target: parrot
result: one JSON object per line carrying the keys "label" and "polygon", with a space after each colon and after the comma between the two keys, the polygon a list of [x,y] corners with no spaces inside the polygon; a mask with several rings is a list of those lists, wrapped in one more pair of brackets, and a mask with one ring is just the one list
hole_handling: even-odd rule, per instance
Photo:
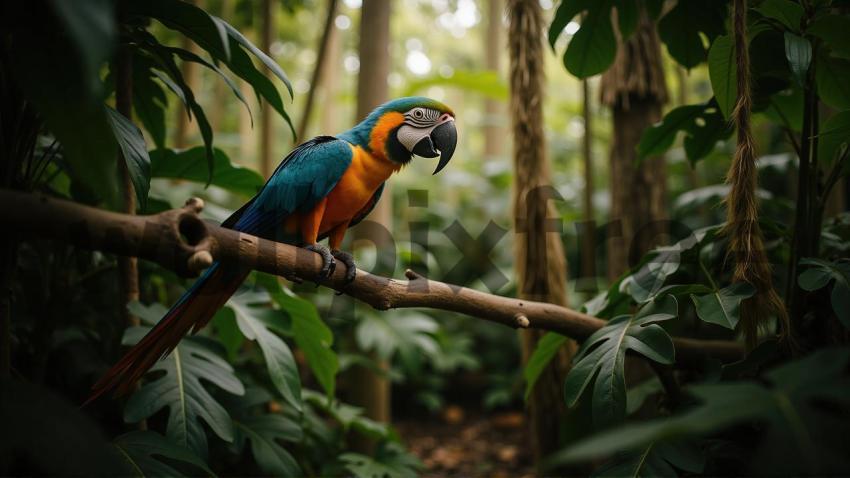
{"label": "parrot", "polygon": [[[347,229],[362,221],[376,205],[390,176],[411,162],[414,157],[439,158],[433,174],[440,172],[451,160],[457,144],[457,132],[454,112],[441,102],[424,97],[402,97],[379,106],[353,128],[335,136],[318,136],[299,145],[284,158],[258,193],[222,223],[223,227],[304,248],[321,256],[322,264],[316,285],[330,277],[338,260],[347,266],[345,284],[355,280],[356,270],[352,254],[340,250]],[[94,384],[88,403],[111,390],[116,397],[131,391],[134,385],[156,362],[170,353],[190,330],[194,333],[203,328],[236,291],[251,271],[246,268],[215,261],[204,273],[176,302],[153,328]],[[318,243],[327,237],[328,246]]]}

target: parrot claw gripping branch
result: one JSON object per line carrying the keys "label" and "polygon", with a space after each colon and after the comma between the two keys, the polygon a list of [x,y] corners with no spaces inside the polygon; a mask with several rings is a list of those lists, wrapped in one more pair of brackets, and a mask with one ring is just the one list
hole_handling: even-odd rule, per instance
{"label": "parrot claw gripping branch", "polygon": [[[337,136],[319,136],[300,145],[284,158],[263,187],[253,198],[224,221],[222,227],[243,233],[300,247],[321,257],[322,266],[315,280],[317,285],[328,280],[335,272],[337,260],[346,266],[344,281],[346,286],[355,279],[356,269],[352,255],[339,250],[347,230],[364,219],[380,199],[386,180],[417,156],[439,159],[434,175],[446,166],[455,152],[457,136],[453,111],[441,103],[424,97],[407,97],[394,100],[378,107],[355,127]],[[171,308],[155,327],[94,385],[90,401],[113,389],[117,395],[124,395],[160,359],[172,351],[186,334],[203,328],[243,282],[252,269],[247,266],[212,260],[212,255],[199,252],[192,255],[186,266],[196,270],[206,267],[206,271]],[[328,237],[329,247],[318,242]],[[203,206],[187,205],[196,209]]]}

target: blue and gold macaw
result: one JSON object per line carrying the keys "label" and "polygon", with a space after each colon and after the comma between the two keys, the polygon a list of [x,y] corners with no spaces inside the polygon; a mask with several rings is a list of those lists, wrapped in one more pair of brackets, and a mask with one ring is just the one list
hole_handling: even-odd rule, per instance
{"label": "blue and gold macaw", "polygon": [[[442,103],[423,97],[407,97],[391,101],[377,108],[364,120],[353,128],[337,136],[320,136],[300,145],[285,157],[258,194],[226,220],[221,226],[246,233],[303,247],[320,255],[324,262],[319,277],[323,281],[333,273],[336,259],[347,266],[346,281],[354,281],[356,270],[351,254],[339,250],[347,229],[364,219],[380,198],[386,180],[417,156],[429,158],[441,157],[433,174],[443,169],[453,156],[457,141],[454,112]],[[159,359],[170,353],[191,328],[195,332],[206,325],[219,308],[223,306],[251,271],[215,262],[171,308],[155,327],[95,384],[91,400],[114,388],[117,395],[125,394]],[[318,243],[327,236],[330,247]]]}

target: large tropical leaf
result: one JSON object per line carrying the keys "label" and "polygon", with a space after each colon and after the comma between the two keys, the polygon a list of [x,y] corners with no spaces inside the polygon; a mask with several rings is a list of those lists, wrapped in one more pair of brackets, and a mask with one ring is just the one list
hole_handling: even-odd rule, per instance
{"label": "large tropical leaf", "polygon": [[357,478],[414,478],[419,476],[418,470],[422,468],[421,462],[415,457],[407,452],[397,443],[386,443],[379,447],[374,457],[367,456],[357,453],[344,453],[338,458],[345,464],[345,468]]}
{"label": "large tropical leaf", "polygon": [[281,445],[281,441],[297,443],[303,439],[303,432],[299,424],[291,418],[285,415],[277,413],[265,413],[262,406],[271,401],[271,395],[263,389],[252,388],[247,390],[245,396],[229,409],[233,420],[235,434],[234,447],[240,455],[245,448],[246,443],[250,443],[251,451],[255,461],[263,472],[275,476],[299,476],[303,475],[298,464],[289,451]]}
{"label": "large tropical leaf", "polygon": [[[169,462],[177,462],[201,471],[207,476],[216,476],[203,460],[189,450],[172,442],[155,432],[151,431],[134,431],[118,437],[113,444],[118,453],[128,464],[133,473],[126,476],[132,476],[141,478],[149,476],[158,476],[181,477],[188,476],[176,468]],[[197,476],[194,472],[191,476]]]}
{"label": "large tropical leaf", "polygon": [[719,107],[725,118],[730,118],[737,98],[737,76],[734,52],[734,42],[729,34],[718,36],[713,42],[708,53],[709,76],[712,89]]}
{"label": "large tropical leaf", "polygon": [[574,406],[587,386],[595,380],[592,398],[593,419],[596,424],[603,427],[619,422],[625,417],[627,405],[624,367],[626,351],[631,350],[651,360],[664,364],[672,364],[676,355],[671,338],[657,323],[674,318],[677,314],[677,303],[674,297],[667,296],[649,303],[635,314],[618,316],[611,320],[602,328],[589,337],[582,345],[575,357],[573,366],[567,376],[564,384],[566,404],[570,407]]}
{"label": "large tropical leaf", "polygon": [[[704,466],[704,459],[698,447],[691,443],[658,443],[654,442],[635,452],[620,454],[612,460],[594,471],[593,477],[664,477],[676,477],[681,475],[675,470],[681,470],[691,473],[702,473]],[[549,466],[556,466],[560,463],[552,461]]]}
{"label": "large tropical leaf", "polygon": [[153,140],[156,148],[165,148],[166,131],[165,120],[168,104],[168,100],[164,90],[154,79],[155,75],[147,68],[135,61],[133,61],[133,108],[136,115]]}
{"label": "large tropical leaf", "polygon": [[706,60],[706,50],[703,44],[701,34],[705,35],[711,41],[725,30],[727,3],[713,0],[689,0],[677,2],[675,6],[662,17],[658,24],[659,36],[666,45],[669,53],[679,64],[688,69],[692,68]]}
{"label": "large tropical leaf", "polygon": [[845,474],[849,468],[844,438],[848,424],[847,413],[850,408],[850,382],[845,374],[850,352],[847,348],[831,348],[816,352],[805,358],[786,364],[767,373],[765,382],[746,381],[696,385],[685,389],[699,401],[699,405],[686,412],[669,417],[610,429],[579,442],[552,457],[552,463],[566,464],[595,459],[619,452],[639,450],[653,442],[679,440],[687,437],[704,437],[742,423],[757,422],[768,426],[762,442],[762,450],[770,450],[757,463],[757,472],[782,475],[813,474]]}
{"label": "large tropical leaf", "polygon": [[[150,151],[151,167],[151,175],[155,178],[183,179],[201,183],[205,183],[209,179],[204,147],[196,147],[187,150],[179,151],[168,149],[159,149]],[[256,194],[264,183],[262,176],[253,170],[233,164],[225,153],[219,149],[214,148],[214,173],[210,184],[217,186],[235,193],[250,197]]]}
{"label": "large tropical leaf", "polygon": [[850,330],[850,261],[845,259],[834,262],[813,258],[805,258],[800,261],[801,266],[810,266],[799,275],[798,283],[803,290],[812,291],[821,289],[834,281],[830,295],[833,311],[844,326]]}
{"label": "large tropical leaf", "polygon": [[328,400],[326,396],[310,390],[305,389],[303,392],[304,401],[309,403],[312,407],[325,413],[338,423],[344,431],[354,430],[362,434],[375,440],[381,440],[390,438],[393,433],[388,425],[374,421],[365,416],[365,411],[361,408],[340,402],[339,400]]}
{"label": "large tropical leaf", "polygon": [[105,107],[114,136],[122,152],[139,207],[145,209],[150,185],[151,168],[150,160],[144,138],[138,127],[120,113],[109,107]]}
{"label": "large tropical leaf", "polygon": [[745,282],[739,282],[708,294],[699,296],[691,293],[691,298],[694,303],[698,317],[705,322],[716,324],[729,329],[734,330],[740,318],[740,306],[742,301],[754,295],[756,291],[752,284]]}
{"label": "large tropical leaf", "polygon": [[382,358],[389,358],[397,351],[403,355],[421,351],[430,354],[437,353],[439,348],[432,335],[439,327],[435,320],[424,314],[413,312],[406,311],[393,314],[365,314],[357,327],[355,334],[359,346],[363,350],[375,350]]}
{"label": "large tropical leaf", "polygon": [[[149,417],[167,407],[169,411],[166,434],[172,441],[191,450],[202,457],[207,455],[207,439],[202,420],[221,440],[233,441],[232,423],[227,412],[205,387],[202,381],[212,384],[231,394],[239,395],[244,394],[244,387],[233,371],[232,367],[214,350],[215,343],[208,339],[196,336],[184,338],[171,354],[154,365],[150,371],[153,377],[131,396],[124,410],[124,419],[128,422],[136,422]],[[166,309],[160,305],[146,307],[136,304],[132,310],[143,319],[162,316]],[[149,331],[150,327],[131,327],[124,333],[123,345],[134,345]]]}
{"label": "large tropical leaf", "polygon": [[665,115],[660,122],[645,130],[637,147],[639,158],[661,154],[668,150],[672,145],[680,131],[685,133],[684,146],[687,157],[693,163],[705,157],[713,150],[717,143],[731,135],[732,129],[717,106],[716,100],[713,99],[701,105],[687,105],[676,108]]}
{"label": "large tropical leaf", "polygon": [[227,303],[227,307],[234,313],[239,329],[246,338],[257,342],[261,350],[272,382],[286,402],[300,412],[302,408],[301,382],[294,356],[286,342],[272,331],[281,320],[281,312],[269,307],[271,300],[268,294],[264,292],[245,292],[234,295]]}
{"label": "large tropical leaf", "polygon": [[601,0],[587,3],[589,8],[580,28],[573,36],[564,55],[564,64],[567,70],[578,78],[586,78],[604,72],[613,63],[617,49],[617,43],[611,22],[611,9],[613,5],[613,0]]}

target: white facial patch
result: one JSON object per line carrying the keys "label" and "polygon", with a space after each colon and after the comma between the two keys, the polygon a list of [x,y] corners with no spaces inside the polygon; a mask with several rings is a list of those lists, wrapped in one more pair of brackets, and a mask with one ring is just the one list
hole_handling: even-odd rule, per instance
{"label": "white facial patch", "polygon": [[408,151],[412,152],[417,143],[426,137],[428,137],[435,128],[449,121],[454,121],[452,117],[448,117],[443,120],[426,127],[417,127],[407,124],[402,125],[399,129],[397,134],[397,138]]}

